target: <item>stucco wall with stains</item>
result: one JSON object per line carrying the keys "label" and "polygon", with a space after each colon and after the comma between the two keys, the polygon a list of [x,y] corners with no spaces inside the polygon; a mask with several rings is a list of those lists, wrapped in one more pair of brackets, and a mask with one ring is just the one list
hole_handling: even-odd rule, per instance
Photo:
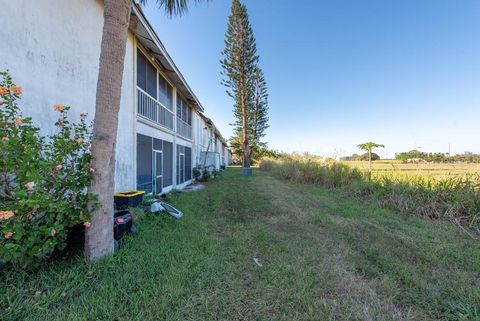
{"label": "stucco wall with stains", "polygon": [[[103,21],[103,1],[95,0],[18,0],[14,1],[2,1],[0,12],[0,70],[9,70],[16,83],[24,89],[20,105],[25,116],[30,116],[46,135],[56,129],[53,125],[58,117],[52,106],[56,103],[71,105],[72,120],[79,120],[79,113],[86,112],[93,119],[95,107],[95,99],[99,60]],[[133,158],[135,114],[134,105],[134,36],[129,34],[125,62],[116,156],[116,191],[135,187],[135,174]]]}

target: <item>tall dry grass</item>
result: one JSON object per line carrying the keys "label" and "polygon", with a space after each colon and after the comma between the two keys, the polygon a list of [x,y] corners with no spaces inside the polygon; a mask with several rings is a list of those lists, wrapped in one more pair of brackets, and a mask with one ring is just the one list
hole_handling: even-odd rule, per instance
{"label": "tall dry grass", "polygon": [[260,163],[260,169],[278,174],[282,177],[295,182],[323,186],[329,188],[341,188],[349,195],[363,199],[367,198],[376,202],[381,206],[431,219],[447,219],[461,225],[470,227],[478,231],[480,226],[480,174],[474,174],[461,176],[447,177],[440,179],[430,176],[408,176],[387,174],[374,177],[370,182],[367,175],[358,169],[339,162],[306,155],[289,155],[277,159],[269,158],[262,159]]}
{"label": "tall dry grass", "polygon": [[340,163],[313,157],[297,155],[288,156],[276,159],[270,158],[263,158],[260,163],[260,169],[277,172],[283,177],[299,183],[305,183],[324,186],[330,188],[341,187],[351,183],[353,181],[362,180],[363,176],[362,172],[356,169],[353,169],[346,165]]}

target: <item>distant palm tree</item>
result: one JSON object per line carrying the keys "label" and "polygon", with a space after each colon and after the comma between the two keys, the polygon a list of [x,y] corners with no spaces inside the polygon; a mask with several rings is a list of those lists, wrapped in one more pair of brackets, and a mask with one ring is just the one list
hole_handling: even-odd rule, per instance
{"label": "distant palm tree", "polygon": [[369,180],[371,179],[371,172],[372,150],[374,148],[383,147],[381,148],[385,147],[384,145],[373,142],[368,142],[364,143],[357,145],[357,147],[368,152],[368,156],[369,164],[368,166]]}
{"label": "distant palm tree", "polygon": [[[96,104],[92,143],[92,154],[93,158],[91,166],[95,170],[93,179],[89,187],[89,192],[97,195],[101,207],[92,213],[91,227],[86,230],[85,254],[88,260],[95,260],[113,252],[113,204],[115,161],[115,148],[118,124],[118,115],[120,103],[123,71],[130,16],[133,0],[104,0],[104,19],[96,97]],[[158,6],[164,10],[170,16],[181,15],[187,11],[189,0],[154,0]],[[148,0],[139,0],[139,3],[145,5]],[[192,0],[197,3],[203,0]]]}

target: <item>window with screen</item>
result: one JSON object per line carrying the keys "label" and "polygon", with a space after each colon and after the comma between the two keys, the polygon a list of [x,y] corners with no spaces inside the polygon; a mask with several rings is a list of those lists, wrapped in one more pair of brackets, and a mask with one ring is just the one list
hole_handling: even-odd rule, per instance
{"label": "window with screen", "polygon": [[173,145],[171,142],[163,141],[163,187],[165,187],[169,186],[173,184]]}
{"label": "window with screen", "polygon": [[144,190],[150,192],[152,191],[152,153],[152,138],[141,134],[137,134],[137,190]]}
{"label": "window with screen", "polygon": [[191,180],[192,178],[192,161],[191,156],[192,158],[191,148],[187,147],[185,147],[185,181]]}
{"label": "window with screen", "polygon": [[161,76],[159,76],[159,101],[168,109],[173,111],[173,87],[169,85],[169,83]]}
{"label": "window with screen", "polygon": [[186,123],[190,125],[192,124],[192,114],[191,110],[188,105],[186,100],[182,98],[178,93],[177,96],[177,117]]}
{"label": "window with screen", "polygon": [[157,72],[155,68],[148,60],[143,53],[139,50],[137,50],[137,86],[146,92],[151,96],[157,100]]}
{"label": "window with screen", "polygon": [[176,106],[176,114],[178,118],[181,118],[182,108],[182,99],[180,95],[178,94],[177,93]]}

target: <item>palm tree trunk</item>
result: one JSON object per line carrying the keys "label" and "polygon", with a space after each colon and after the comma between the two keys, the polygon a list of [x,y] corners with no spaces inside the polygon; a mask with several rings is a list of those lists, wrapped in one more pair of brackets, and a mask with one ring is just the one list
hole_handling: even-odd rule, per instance
{"label": "palm tree trunk", "polygon": [[118,117],[121,95],[121,90],[129,22],[132,4],[132,0],[104,0],[104,22],[99,65],[99,73],[97,85],[95,117],[92,142],[92,167],[95,171],[93,179],[90,185],[89,192],[97,195],[101,207],[92,213],[91,227],[86,229],[85,254],[88,260],[93,261],[113,252],[114,248],[113,235],[113,205],[115,162],[115,151],[118,123]]}

